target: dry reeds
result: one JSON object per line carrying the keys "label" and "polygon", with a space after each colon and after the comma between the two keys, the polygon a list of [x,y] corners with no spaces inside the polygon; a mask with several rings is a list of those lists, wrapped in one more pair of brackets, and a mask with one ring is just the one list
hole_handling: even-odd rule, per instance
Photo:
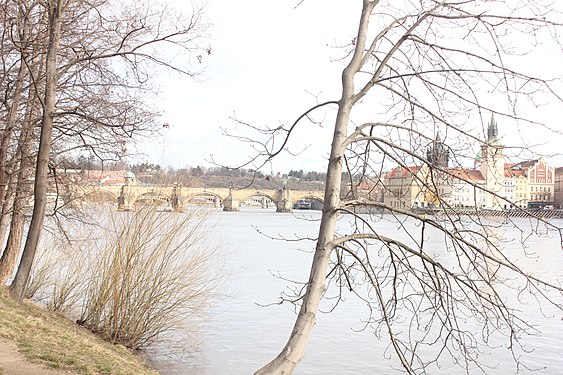
{"label": "dry reeds", "polygon": [[[135,349],[144,348],[154,343],[162,333],[184,327],[187,320],[202,316],[221,279],[221,260],[216,247],[210,246],[206,238],[210,228],[206,227],[206,213],[200,210],[182,214],[158,212],[153,208],[145,207],[136,212],[112,214],[101,239],[83,243],[82,247],[68,258],[68,250],[64,251],[66,258],[42,263],[43,267],[37,267],[34,282],[41,285],[42,296],[49,295],[45,305],[60,311],[80,311],[79,322],[108,341]],[[40,280],[46,277],[51,281]],[[58,271],[52,272],[54,266]]]}

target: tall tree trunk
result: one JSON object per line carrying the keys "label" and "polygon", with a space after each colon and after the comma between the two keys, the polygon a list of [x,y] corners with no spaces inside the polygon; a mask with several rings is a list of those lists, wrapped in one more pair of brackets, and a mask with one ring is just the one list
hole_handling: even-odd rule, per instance
{"label": "tall tree trunk", "polygon": [[23,237],[23,228],[25,220],[22,210],[20,209],[14,211],[11,220],[9,233],[7,243],[0,262],[0,285],[5,285],[10,278],[16,265],[17,258]]}
{"label": "tall tree trunk", "polygon": [[46,60],[45,91],[39,148],[37,157],[34,186],[34,205],[29,230],[19,266],[13,282],[10,287],[11,294],[15,300],[22,301],[33,264],[40,236],[45,214],[48,171],[52,141],[53,119],[54,115],[57,80],[57,57],[63,9],[63,0],[52,0],[48,2],[49,32]]}
{"label": "tall tree trunk", "polygon": [[331,254],[334,248],[333,243],[337,218],[337,211],[340,206],[340,193],[342,168],[350,111],[354,103],[354,75],[361,63],[361,57],[364,49],[369,18],[375,2],[364,1],[364,5],[360,22],[355,53],[342,75],[342,95],[339,102],[326,180],[324,204],[318,238],[307,287],[297,319],[291,334],[284,348],[276,358],[255,373],[255,375],[278,374],[291,374],[304,356],[306,345],[315,321],[320,301],[326,289],[326,277]]}
{"label": "tall tree trunk", "polygon": [[10,212],[12,212],[12,202],[8,185],[8,181],[13,180],[10,176],[11,172],[8,166],[8,152],[16,122],[17,115],[21,99],[25,74],[25,67],[23,61],[20,61],[20,65],[17,76],[10,108],[7,115],[5,128],[4,128],[0,145],[0,200],[1,204],[0,223],[0,245],[4,243],[5,234],[8,226]]}
{"label": "tall tree trunk", "polygon": [[[37,118],[40,114],[40,104],[38,89],[38,85],[34,85],[30,83],[27,88],[27,98],[24,107],[26,112],[19,130],[20,134],[16,154],[11,162],[13,164],[19,163],[20,169],[13,167],[8,180],[8,189],[4,197],[4,201],[2,205],[2,214],[0,217],[0,234],[1,244],[4,244],[4,238],[6,230],[13,214],[18,210],[22,210],[25,206],[24,200],[29,199],[29,183],[27,180],[27,172],[32,163],[31,158],[35,157],[35,151],[31,149]],[[36,76],[35,80],[42,76],[44,67],[43,61],[38,62],[30,56],[37,56],[46,53],[45,46],[35,45],[32,49],[32,53],[25,53],[25,51],[21,50],[22,65],[24,65],[23,59],[27,59],[26,67],[30,67],[28,74]],[[0,261],[0,267],[3,267],[2,263],[7,260],[10,255],[5,255],[3,252]],[[19,254],[21,246],[19,244],[15,257]],[[11,239],[12,246],[15,246],[14,239]],[[6,245],[5,251],[12,247]],[[17,199],[18,206],[13,205]],[[21,101],[21,96],[17,101]],[[22,175],[25,170],[26,174]],[[13,268],[9,273],[13,272]]]}
{"label": "tall tree trunk", "polygon": [[14,172],[17,168],[17,173],[12,173],[16,180],[14,183],[12,180],[10,186],[14,186],[15,193],[13,197],[13,205],[10,226],[10,230],[5,248],[0,259],[0,285],[4,285],[13,273],[21,247],[23,236],[23,229],[25,220],[23,210],[30,191],[26,177],[28,173],[31,164],[30,159],[32,153],[30,149],[30,145],[34,130],[33,113],[37,111],[35,100],[34,88],[30,86],[26,109],[27,110],[18,142],[18,146],[15,159],[19,161],[19,168],[13,167]]}
{"label": "tall tree trunk", "polygon": [[13,204],[15,193],[15,189],[14,184],[16,179],[16,175],[10,175],[7,181],[6,185],[6,189],[3,193],[3,200],[0,209],[1,209],[0,220],[0,234],[1,244],[3,244],[5,237],[11,218],[13,211]]}

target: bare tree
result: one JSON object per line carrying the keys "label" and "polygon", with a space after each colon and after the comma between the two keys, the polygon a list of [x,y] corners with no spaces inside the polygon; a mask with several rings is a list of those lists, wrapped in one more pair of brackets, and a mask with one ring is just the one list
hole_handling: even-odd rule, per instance
{"label": "bare tree", "polygon": [[52,144],[53,121],[55,109],[57,78],[57,57],[62,19],[64,13],[69,2],[61,0],[55,0],[47,2],[46,7],[48,22],[47,54],[45,61],[45,91],[42,106],[42,117],[40,137],[35,173],[34,190],[34,207],[29,229],[18,270],[10,289],[14,299],[22,301],[33,263],[45,215],[47,192],[47,181],[49,170],[49,163]]}
{"label": "bare tree", "polygon": [[[32,166],[35,162],[38,141],[34,133],[40,121],[40,97],[43,86],[39,81],[45,69],[41,55],[45,55],[46,47],[43,39],[37,37],[44,22],[35,12],[37,6],[37,2],[5,2],[5,18],[3,26],[7,33],[2,43],[9,46],[3,55],[4,61],[11,61],[11,66],[18,67],[13,91],[9,89],[12,85],[9,78],[6,80],[5,103],[7,108],[1,148],[2,152],[2,172],[5,177],[4,196],[0,221],[0,235],[3,239],[9,223],[9,235],[0,260],[0,279],[3,285],[12,276],[20,253],[24,230],[24,210],[32,192],[30,177],[32,173]],[[5,66],[5,73],[9,73]]]}
{"label": "bare tree", "polygon": [[[126,144],[139,137],[159,130],[158,110],[149,105],[148,98],[157,92],[151,83],[153,76],[164,70],[192,76],[199,73],[190,68],[193,64],[191,60],[200,48],[198,44],[205,32],[202,9],[195,9],[188,18],[176,12],[166,3],[154,5],[147,2],[129,2],[118,4],[103,0],[91,2],[76,0],[30,1],[12,1],[16,21],[21,14],[32,13],[35,26],[31,46],[15,45],[26,68],[27,80],[34,88],[34,95],[40,98],[41,121],[34,186],[34,208],[20,265],[10,289],[17,300],[23,297],[40,234],[45,211],[50,173],[55,170],[57,158],[52,156],[87,148],[101,160],[119,160],[126,151]],[[37,73],[30,68],[38,60],[45,69]],[[33,53],[40,45],[45,45],[45,54]],[[11,28],[16,29],[23,23],[12,22]]]}
{"label": "bare tree", "polygon": [[[468,216],[455,209],[445,196],[447,188],[461,180],[477,193],[486,195],[496,209],[503,203],[518,205],[501,194],[497,177],[503,172],[490,160],[504,160],[503,148],[494,132],[485,130],[491,112],[498,119],[559,135],[558,131],[534,117],[531,108],[542,102],[561,104],[561,81],[542,72],[531,72],[520,60],[541,41],[552,43],[560,54],[561,17],[558,12],[543,1],[434,1],[396,2],[363,0],[357,34],[346,47],[348,62],[342,73],[342,94],[339,100],[323,102],[311,108],[289,127],[262,130],[270,139],[256,143],[249,137],[239,137],[261,151],[251,163],[266,163],[285,149],[296,126],[321,108],[336,106],[332,143],[327,172],[324,207],[309,279],[302,293],[289,300],[301,305],[289,340],[277,357],[255,374],[291,374],[302,358],[323,297],[332,290],[337,305],[346,290],[365,301],[369,309],[368,326],[385,333],[400,364],[408,374],[426,373],[438,360],[449,356],[467,372],[485,371],[479,357],[480,349],[487,345],[490,332],[501,332],[506,335],[515,360],[522,335],[533,329],[503,297],[503,287],[515,288],[520,294],[563,310],[561,281],[532,274],[514,261],[504,247],[499,227],[520,225],[523,232],[534,235],[536,231],[508,218],[502,223],[479,216],[483,213],[476,204]],[[442,208],[438,217],[413,209],[406,192],[382,178],[380,183],[396,203],[368,201],[352,188],[345,194],[341,190],[343,175],[351,188],[367,177],[384,176],[384,171],[395,166],[409,183],[408,195],[416,188],[425,203]],[[493,183],[480,184],[460,174],[480,147]],[[426,147],[433,144],[435,133],[441,130],[452,143],[449,155],[454,168],[425,156]],[[395,238],[379,231],[377,221],[393,217],[399,230]],[[429,232],[440,238],[447,260],[435,256],[432,250],[436,245],[427,241]],[[343,215],[354,223],[350,233],[337,233],[336,222]],[[521,214],[540,222],[560,235],[561,230],[532,212],[520,210]],[[367,107],[374,120],[356,123],[352,116]],[[385,215],[360,215],[371,209],[385,210]],[[480,325],[484,330],[476,335],[468,322]],[[424,349],[430,346],[437,348],[428,355]],[[283,135],[281,143],[273,137]]]}
{"label": "bare tree", "polygon": [[[15,154],[13,138],[18,136],[19,128],[19,117],[23,103],[25,103],[24,91],[28,89],[24,86],[29,84],[26,80],[27,73],[24,61],[21,57],[23,52],[28,46],[30,42],[32,26],[29,14],[23,9],[15,10],[14,5],[9,2],[3,2],[2,7],[4,15],[2,27],[2,65],[3,77],[1,84],[3,96],[0,112],[4,118],[0,146],[0,202],[2,202],[2,214],[0,218],[0,239],[4,239],[9,220],[9,213],[12,208],[14,190],[8,181],[13,181],[17,173],[12,166],[19,161],[14,159]],[[15,17],[9,17],[12,13]]]}
{"label": "bare tree", "polygon": [[20,131],[16,153],[14,157],[15,162],[10,176],[13,181],[8,186],[14,191],[12,200],[10,201],[11,205],[4,205],[4,210],[1,217],[10,218],[9,232],[7,242],[1,257],[0,258],[0,285],[4,285],[11,277],[15,269],[23,238],[25,221],[24,214],[25,205],[31,193],[31,184],[27,178],[31,173],[32,166],[34,158],[34,147],[32,147],[32,143],[35,127],[33,117],[38,110],[37,106],[30,104],[37,99],[35,95],[28,95],[26,107],[28,111],[25,115],[23,122],[24,128]]}

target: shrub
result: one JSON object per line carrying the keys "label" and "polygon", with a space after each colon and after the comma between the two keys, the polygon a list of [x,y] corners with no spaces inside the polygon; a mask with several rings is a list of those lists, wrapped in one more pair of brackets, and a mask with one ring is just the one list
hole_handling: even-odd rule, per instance
{"label": "shrub", "polygon": [[[211,231],[205,211],[197,210],[182,214],[162,212],[148,206],[134,212],[111,214],[107,224],[102,225],[102,236],[93,236],[89,242],[85,240],[72,257],[75,262],[59,261],[56,267],[66,272],[44,272],[52,280],[42,283],[48,286],[40,295],[50,297],[45,303],[49,307],[62,311],[80,311],[78,322],[107,340],[134,349],[146,348],[155,342],[163,333],[182,328],[186,321],[195,319],[205,312],[221,279],[221,258],[218,254],[218,247],[209,245],[206,235]],[[54,266],[44,262],[50,268]]]}

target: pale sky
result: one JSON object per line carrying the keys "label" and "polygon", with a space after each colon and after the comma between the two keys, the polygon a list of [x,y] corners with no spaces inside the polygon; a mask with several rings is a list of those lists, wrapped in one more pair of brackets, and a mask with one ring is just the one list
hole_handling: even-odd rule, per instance
{"label": "pale sky", "polygon": [[[251,151],[239,143],[221,135],[221,127],[237,132],[235,123],[229,118],[235,115],[241,120],[258,126],[264,124],[274,125],[291,123],[304,111],[319,101],[338,99],[340,91],[340,75],[344,63],[337,60],[343,56],[343,50],[334,47],[348,42],[355,36],[361,1],[323,0],[307,0],[294,10],[295,0],[280,1],[248,0],[235,1],[223,0],[208,0],[206,16],[213,25],[210,31],[211,56],[204,56],[202,66],[206,69],[198,81],[172,75],[161,83],[164,118],[171,126],[163,140],[142,146],[148,155],[147,161],[176,167],[206,165],[212,154],[219,163],[231,164],[246,161]],[[287,172],[291,169],[324,171],[330,144],[332,122],[327,120],[325,128],[303,123],[303,127],[293,140],[292,151],[298,151],[309,145],[307,150],[297,156],[283,155],[265,170]],[[563,128],[558,122],[563,114],[561,106],[555,109],[550,108],[546,115],[557,129]],[[508,139],[514,139],[515,133],[510,125],[499,122],[499,132]],[[561,70],[561,51],[554,51],[558,59],[553,59],[553,68]],[[539,137],[537,142],[553,143],[551,139]],[[548,153],[557,152],[551,143]],[[563,165],[563,159],[558,159],[558,165]],[[542,53],[550,55],[550,50]]]}

